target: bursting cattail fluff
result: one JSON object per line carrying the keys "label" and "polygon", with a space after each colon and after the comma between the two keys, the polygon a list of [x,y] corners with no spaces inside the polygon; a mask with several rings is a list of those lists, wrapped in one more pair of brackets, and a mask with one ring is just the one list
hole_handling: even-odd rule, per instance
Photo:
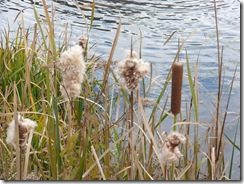
{"label": "bursting cattail fluff", "polygon": [[78,44],[84,49],[87,43],[87,37],[83,35],[81,35],[78,39]]}
{"label": "bursting cattail fluff", "polygon": [[76,45],[72,47],[66,51],[62,53],[60,58],[60,62],[57,62],[57,68],[60,70],[62,78],[62,83],[60,87],[61,92],[65,99],[74,98],[75,98],[80,95],[81,87],[81,83],[83,82],[85,71],[84,50],[84,46],[88,40],[84,37],[80,37],[78,41],[80,45]]}
{"label": "bursting cattail fluff", "polygon": [[171,110],[174,115],[177,115],[181,110],[181,94],[182,90],[183,72],[183,66],[182,62],[178,61],[177,61],[173,63],[172,68],[172,80],[171,97]]}
{"label": "bursting cattail fluff", "polygon": [[184,144],[186,140],[185,136],[177,132],[171,132],[165,139],[165,141],[161,149],[160,150],[160,157],[165,164],[170,164],[176,162],[182,155],[178,147],[179,145],[179,144],[183,143]]}
{"label": "bursting cattail fluff", "polygon": [[125,60],[122,61],[118,63],[118,71],[120,75],[124,78],[126,85],[129,91],[133,91],[133,90],[137,89],[139,83],[139,79],[144,77],[149,71],[150,70],[149,67],[150,66],[148,62],[144,62],[142,59],[138,59],[137,53],[135,52],[128,51],[126,56]]}
{"label": "bursting cattail fluff", "polygon": [[[25,118],[18,114],[19,133],[19,140],[20,148],[24,148],[26,144],[27,134],[37,126],[37,124],[36,122],[29,119]],[[16,149],[16,143],[15,126],[15,121],[14,119],[9,123],[7,131],[7,135],[6,142],[11,145]]]}

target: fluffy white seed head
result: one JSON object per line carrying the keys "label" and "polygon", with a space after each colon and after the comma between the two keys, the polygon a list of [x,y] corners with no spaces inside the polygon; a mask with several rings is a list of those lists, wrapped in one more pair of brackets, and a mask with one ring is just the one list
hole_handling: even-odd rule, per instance
{"label": "fluffy white seed head", "polygon": [[[27,118],[25,118],[20,115],[18,115],[19,132],[20,146],[23,147],[25,146],[27,133],[28,133],[32,130],[37,126],[37,124],[36,122],[31,120]],[[7,135],[6,142],[11,145],[15,148],[16,148],[16,142],[15,125],[15,121],[14,119],[9,123],[7,131]]]}
{"label": "fluffy white seed head", "polygon": [[131,50],[127,50],[126,53],[126,57],[124,58],[129,59],[138,59],[138,54],[134,51],[133,50],[131,54]]}
{"label": "fluffy white seed head", "polygon": [[[67,100],[70,98],[75,98],[80,95],[81,88],[81,84],[83,81],[86,67],[85,66],[84,55],[84,51],[83,47],[79,45],[75,45],[66,51],[62,53],[60,58],[60,62],[57,62],[57,66],[58,68],[61,72],[62,79],[61,90],[60,88],[63,97]],[[78,42],[81,42],[81,40],[86,41],[85,37],[80,37]]]}
{"label": "fluffy white seed head", "polygon": [[160,157],[165,164],[170,164],[176,162],[182,155],[178,147],[180,143],[185,143],[186,139],[185,136],[177,132],[171,132],[165,139],[165,141],[160,151]]}
{"label": "fluffy white seed head", "polygon": [[81,84],[79,83],[65,83],[62,85],[60,85],[60,90],[64,98],[67,99],[70,97],[74,98],[78,96],[79,96],[81,89]]}
{"label": "fluffy white seed head", "polygon": [[148,62],[144,62],[144,61],[140,59],[139,61],[138,59],[138,62],[136,66],[136,70],[139,72],[141,77],[144,77],[150,70],[150,64]]}
{"label": "fluffy white seed head", "polygon": [[165,163],[163,164],[169,165],[167,164],[176,163],[174,162],[178,161],[178,157],[177,156],[173,151],[168,148],[166,144],[164,144],[160,151],[159,158],[160,156],[160,159]]}
{"label": "fluffy white seed head", "polygon": [[37,125],[37,123],[36,122],[31,120],[27,118],[23,118],[22,115],[19,122],[20,126],[21,126],[25,128],[26,128],[26,129],[29,133],[31,130],[35,130],[34,129]]}
{"label": "fluffy white seed head", "polygon": [[135,67],[137,61],[133,59],[128,59],[124,61],[126,62],[125,63],[126,67],[131,68]]}
{"label": "fluffy white seed head", "polygon": [[177,132],[173,132],[171,133],[166,137],[165,141],[170,142],[170,143],[176,145],[177,143],[177,145],[181,143],[185,143],[186,139],[184,135]]}
{"label": "fluffy white seed head", "polygon": [[9,123],[7,131],[7,135],[6,142],[11,145],[15,148],[16,147],[15,138],[15,121],[13,120]]}
{"label": "fluffy white seed head", "polygon": [[118,69],[118,73],[124,78],[126,85],[129,91],[133,91],[134,90],[138,87],[139,81],[140,78],[144,77],[149,70],[149,64],[148,62],[144,62],[142,59],[138,59],[137,54],[136,52],[132,52],[132,55],[130,51],[127,51],[126,58],[126,59],[122,61],[117,64]]}
{"label": "fluffy white seed head", "polygon": [[78,38],[78,43],[82,48],[83,46],[83,50],[84,49],[87,43],[87,39],[88,40],[86,36],[82,35]]}

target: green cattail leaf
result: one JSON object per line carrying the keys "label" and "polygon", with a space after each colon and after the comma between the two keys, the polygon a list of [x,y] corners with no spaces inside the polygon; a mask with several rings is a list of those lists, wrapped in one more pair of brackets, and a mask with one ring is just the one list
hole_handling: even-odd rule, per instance
{"label": "green cattail leaf", "polygon": [[85,143],[83,150],[83,153],[81,159],[80,157],[80,162],[79,169],[77,175],[78,173],[78,180],[82,180],[83,179],[82,176],[84,172],[85,167],[86,155],[87,155],[86,152],[87,154],[88,144],[88,136],[86,136]]}
{"label": "green cattail leaf", "polygon": [[155,113],[159,103],[160,103],[160,101],[164,94],[167,88],[168,84],[171,79],[171,72],[172,68],[171,68],[167,76],[166,81],[160,94],[158,97],[154,106],[148,122],[150,122]]}
{"label": "green cattail leaf", "polygon": [[228,139],[228,140],[233,146],[235,148],[239,151],[240,151],[240,147],[235,144],[236,136],[237,132],[235,135],[235,138],[233,142],[224,132],[225,137]]}
{"label": "green cattail leaf", "polygon": [[77,132],[71,136],[66,145],[62,150],[60,153],[60,156],[63,157],[67,154],[71,154],[69,153],[75,150],[75,147],[77,143],[79,136],[79,132]]}
{"label": "green cattail leaf", "polygon": [[168,114],[172,111],[170,110],[166,111],[169,112],[165,114],[159,121],[155,126],[155,130],[168,116]]}
{"label": "green cattail leaf", "polygon": [[235,144],[237,135],[238,125],[236,127],[235,137],[233,142],[226,134],[224,134],[225,136],[233,146],[232,151],[231,159],[230,164],[229,174],[229,178],[231,179],[232,173],[232,169],[233,165],[234,157],[235,148],[239,150],[240,152],[240,147],[239,147]]}
{"label": "green cattail leaf", "polygon": [[47,22],[49,27],[49,31],[48,35],[50,43],[52,47],[52,52],[54,60],[56,60],[56,44],[54,38],[54,31],[52,21],[49,15],[48,10],[46,3],[46,1],[44,0],[42,0],[43,4],[43,7],[46,19]]}
{"label": "green cattail leaf", "polygon": [[60,132],[59,126],[58,122],[59,124],[58,117],[58,111],[57,98],[54,98],[53,101],[53,109],[55,117],[55,122],[56,138],[56,143],[57,163],[59,175],[61,172],[61,163],[62,165],[61,160],[60,153],[61,149],[60,146],[61,144],[59,132]]}
{"label": "green cattail leaf", "polygon": [[37,11],[36,10],[36,9],[34,4],[33,9],[36,21],[38,26],[43,40],[43,45],[44,43],[45,50],[49,50],[48,49],[47,45],[45,41],[45,36],[40,22],[39,17],[40,17]]}
{"label": "green cattail leaf", "polygon": [[190,64],[189,63],[187,51],[186,52],[186,58],[187,70],[189,83],[190,89],[192,96],[193,100],[194,110],[195,114],[196,122],[198,122],[198,109],[196,96],[193,82],[190,68]]}
{"label": "green cattail leaf", "polygon": [[[114,132],[114,140],[117,141],[119,140],[119,136],[116,130],[116,128],[113,128]],[[121,147],[119,141],[116,145],[116,146],[118,153],[121,153]]]}

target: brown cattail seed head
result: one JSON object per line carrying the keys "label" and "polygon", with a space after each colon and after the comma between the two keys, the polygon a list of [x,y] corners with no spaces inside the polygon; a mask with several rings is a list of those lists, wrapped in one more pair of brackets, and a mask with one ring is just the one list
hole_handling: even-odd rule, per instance
{"label": "brown cattail seed head", "polygon": [[127,89],[130,91],[137,89],[139,83],[139,79],[144,77],[149,70],[149,64],[148,62],[144,62],[142,59],[138,59],[137,56],[136,52],[127,52],[126,59],[118,63],[118,71],[120,75],[124,78],[126,85]]}
{"label": "brown cattail seed head", "polygon": [[25,147],[27,141],[27,137],[28,131],[26,127],[19,125],[19,144],[22,149]]}
{"label": "brown cattail seed head", "polygon": [[174,115],[177,115],[181,110],[181,96],[182,90],[183,72],[183,66],[182,62],[178,61],[179,62],[174,62],[172,66],[172,81],[171,98],[171,110]]}
{"label": "brown cattail seed head", "polygon": [[87,37],[83,35],[81,35],[78,39],[78,44],[84,49],[86,47],[87,41]]}
{"label": "brown cattail seed head", "polygon": [[[27,139],[27,134],[37,126],[37,124],[36,122],[31,120],[27,118],[25,118],[18,114],[18,118],[19,136],[19,144],[21,149],[24,149],[26,145]],[[6,141],[9,145],[10,143],[16,150],[16,144],[15,125],[15,121],[14,119],[9,123],[7,131],[7,136]]]}

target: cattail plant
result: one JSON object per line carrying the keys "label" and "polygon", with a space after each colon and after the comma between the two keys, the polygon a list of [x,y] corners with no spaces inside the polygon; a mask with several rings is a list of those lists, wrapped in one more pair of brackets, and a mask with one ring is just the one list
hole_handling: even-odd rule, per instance
{"label": "cattail plant", "polygon": [[84,49],[85,49],[87,42],[88,38],[86,36],[82,35],[78,38],[78,44]]}
{"label": "cattail plant", "polygon": [[[132,51],[132,44],[131,46],[131,50],[127,52],[125,60],[122,61],[118,63],[118,71],[120,75],[124,78],[127,89],[130,91],[130,120],[129,129],[133,127],[133,91],[137,89],[139,85],[139,79],[144,77],[149,70],[150,70],[150,66],[148,62],[145,62],[141,59],[139,59],[136,52]],[[129,154],[131,157],[131,161],[129,157],[129,165],[133,158],[132,153],[133,153],[130,147],[130,144],[128,145],[129,149]],[[133,142],[132,133],[130,133],[129,136],[132,141],[130,142]],[[133,174],[133,170],[131,167],[131,173],[129,176],[130,178]]]}
{"label": "cattail plant", "polygon": [[174,62],[172,66],[172,81],[171,98],[171,110],[173,114],[174,115],[176,116],[181,110],[181,96],[182,90],[183,72],[183,66],[182,61],[181,63],[179,59],[178,61]]}
{"label": "cattail plant", "polygon": [[177,132],[171,132],[165,139],[165,141],[162,147],[161,148],[160,153],[160,157],[165,164],[167,165],[173,163],[174,163],[179,160],[179,159],[182,155],[178,147],[180,143],[185,143],[186,139],[185,136]]}
{"label": "cattail plant", "polygon": [[72,47],[66,51],[61,54],[60,60],[61,61],[56,63],[57,68],[60,70],[62,78],[62,83],[60,87],[60,91],[61,91],[63,97],[67,100],[79,96],[81,89],[81,83],[83,82],[86,66],[85,68],[84,53],[84,49],[87,41],[87,37],[81,36],[78,40],[79,45],[76,45]]}
{"label": "cattail plant", "polygon": [[84,50],[86,46],[87,42],[87,37],[86,37],[82,35],[78,39],[78,45],[76,45],[72,47],[66,51],[62,53],[60,58],[60,62],[57,62],[56,65],[60,72],[62,77],[62,82],[60,86],[60,90],[62,94],[63,97],[70,102],[68,106],[68,121],[69,119],[68,128],[68,132],[67,139],[71,138],[72,133],[74,116],[73,117],[74,110],[73,103],[73,99],[79,96],[80,93],[82,88],[82,81],[83,83],[86,68],[84,58]]}
{"label": "cattail plant", "polygon": [[176,125],[175,127],[176,122],[177,114],[179,114],[181,110],[181,101],[182,91],[183,73],[183,66],[182,62],[178,59],[173,63],[172,68],[172,78],[171,95],[171,110],[174,116],[174,132],[176,129]]}
{"label": "cattail plant", "polygon": [[127,51],[126,57],[125,60],[122,61],[118,63],[118,71],[120,75],[124,78],[127,88],[130,92],[133,91],[138,88],[139,80],[139,79],[144,77],[149,71],[150,69],[150,65],[148,62],[144,62],[142,59],[138,59],[137,53],[135,52]]}
{"label": "cattail plant", "polygon": [[[183,73],[183,65],[181,61],[177,57],[176,61],[173,62],[172,69],[172,75],[171,94],[171,111],[174,116],[174,125],[173,130],[176,131],[177,114],[179,114],[181,110],[181,101],[182,91]],[[172,162],[171,178],[173,179],[174,171],[175,165],[174,167],[174,162]],[[175,154],[176,156],[171,158],[173,160],[178,157],[177,156],[177,154]],[[179,154],[178,155],[179,157]]]}
{"label": "cattail plant", "polygon": [[[34,130],[34,129],[37,125],[37,123],[36,122],[29,119],[25,118],[18,114],[19,132],[19,144],[21,149],[25,148],[27,140],[27,136],[30,131]],[[16,149],[16,142],[15,125],[15,121],[14,119],[9,123],[7,131],[7,135],[6,142],[11,145]]]}

